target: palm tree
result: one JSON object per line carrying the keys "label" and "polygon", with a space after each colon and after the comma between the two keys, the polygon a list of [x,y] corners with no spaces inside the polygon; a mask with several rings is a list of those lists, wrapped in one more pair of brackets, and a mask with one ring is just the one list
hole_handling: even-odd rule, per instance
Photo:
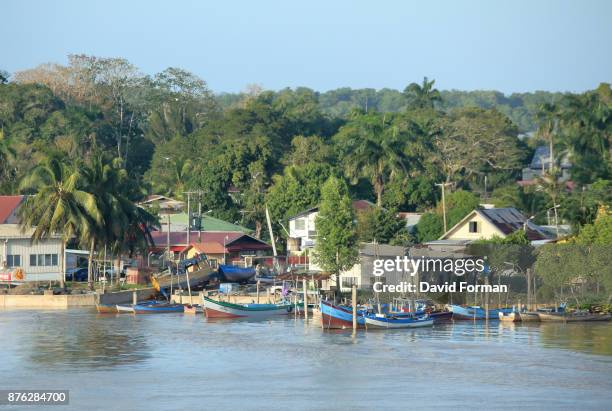
{"label": "palm tree", "polygon": [[441,103],[442,99],[439,91],[433,87],[435,82],[435,80],[428,81],[428,77],[424,77],[422,84],[412,83],[405,88],[403,93],[408,102],[408,105],[413,108],[428,109],[433,109],[436,102]]}
{"label": "palm tree", "polygon": [[[22,182],[20,186],[21,190],[36,191],[35,195],[29,196],[19,210],[20,222],[23,231],[33,227],[32,241],[36,242],[42,239],[60,235],[62,240],[62,255],[69,240],[76,237],[81,243],[101,220],[101,215],[93,195],[81,189],[82,175],[57,158],[52,158],[34,169]],[[65,260],[62,258],[60,286],[64,287]]]}
{"label": "palm tree", "polygon": [[559,115],[558,107],[552,103],[544,103],[539,108],[538,115],[537,115],[540,122],[538,129],[538,134],[548,142],[549,146],[549,171],[551,174],[555,165],[554,146],[554,135],[556,131],[558,122],[558,113]]}
{"label": "palm tree", "polygon": [[400,140],[397,127],[386,124],[386,116],[376,113],[372,113],[354,117],[354,119],[341,129],[336,138],[344,152],[344,161],[347,174],[355,184],[360,176],[369,178],[376,194],[378,207],[382,205],[382,197],[386,184],[393,173],[402,171],[407,172],[407,157],[403,151],[404,145]]}

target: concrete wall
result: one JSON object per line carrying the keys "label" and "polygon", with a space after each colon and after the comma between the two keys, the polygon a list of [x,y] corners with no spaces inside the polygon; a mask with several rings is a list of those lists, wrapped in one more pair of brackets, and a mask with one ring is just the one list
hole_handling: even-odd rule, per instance
{"label": "concrete wall", "polygon": [[131,290],[102,294],[99,295],[99,302],[105,304],[128,304],[132,303],[133,299],[133,292],[135,291],[137,294],[137,300],[139,301],[149,299],[155,295],[156,291],[152,288],[144,288],[146,289]]}
{"label": "concrete wall", "polygon": [[0,308],[6,309],[11,308],[34,308],[57,309],[65,309],[71,307],[91,307],[96,305],[96,294],[84,294],[82,295],[0,295]]}

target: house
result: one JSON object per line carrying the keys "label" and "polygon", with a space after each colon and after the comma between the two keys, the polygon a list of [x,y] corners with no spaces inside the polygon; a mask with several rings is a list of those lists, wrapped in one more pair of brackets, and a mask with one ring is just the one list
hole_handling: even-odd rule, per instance
{"label": "house", "polygon": [[64,254],[62,250],[63,241],[59,235],[33,243],[31,239],[33,228],[23,232],[19,226],[18,209],[23,202],[26,196],[0,196],[0,247],[2,251],[0,255],[0,282],[9,281],[55,281],[61,279]]}
{"label": "house", "polygon": [[538,241],[550,239],[551,235],[536,224],[526,218],[515,208],[510,207],[508,208],[496,208],[476,209],[472,211],[440,237],[439,240],[452,241],[473,241],[477,240],[490,239],[496,236],[503,238],[512,233],[518,230],[525,230],[527,238],[531,241]]}
{"label": "house", "polygon": [[404,257],[407,251],[405,247],[373,243],[362,243],[359,247],[359,261],[350,269],[339,274],[340,286],[342,292],[350,291],[353,285],[356,284],[358,289],[372,289],[374,282],[381,282],[385,284],[398,284],[403,281],[410,281],[410,275],[404,272],[395,270],[391,271],[386,271],[384,275],[379,277],[374,277],[373,273],[374,269],[374,261],[378,259],[389,259],[393,260],[397,257]]}
{"label": "house", "polygon": [[137,205],[146,209],[158,209],[160,214],[172,214],[180,212],[185,208],[185,202],[178,200],[162,195],[150,195],[145,199]]}
{"label": "house", "polygon": [[[314,207],[289,218],[289,232],[288,251],[293,254],[297,254],[307,249],[314,248],[316,240],[316,225],[315,221],[319,211],[319,207]],[[367,200],[354,200],[352,203],[355,212],[365,211],[375,206],[375,204]]]}
{"label": "house", "polygon": [[169,248],[171,255],[171,260],[176,261],[204,253],[214,265],[224,263],[238,265],[243,265],[260,258],[272,256],[272,247],[263,241],[242,232],[236,231],[192,231],[188,242],[186,231],[178,232],[174,231],[170,232],[155,231],[151,233],[154,244],[149,250],[150,255],[164,255]]}
{"label": "house", "polygon": [[[552,160],[551,158],[549,146],[538,146],[535,151],[530,165],[522,170],[522,178],[521,185],[531,185],[535,179],[543,176],[544,173],[550,169]],[[554,164],[554,166],[559,168],[561,172],[559,178],[559,182],[566,182],[570,179],[570,175],[572,166],[568,155],[564,155],[558,164]]]}

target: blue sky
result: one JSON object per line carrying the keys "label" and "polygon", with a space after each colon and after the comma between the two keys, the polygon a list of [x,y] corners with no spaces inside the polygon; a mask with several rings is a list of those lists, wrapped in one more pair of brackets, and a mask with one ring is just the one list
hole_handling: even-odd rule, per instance
{"label": "blue sky", "polygon": [[170,66],[186,68],[204,78],[214,91],[239,91],[248,84],[257,83],[268,89],[305,86],[322,91],[343,86],[402,89],[409,83],[429,75],[440,89],[495,89],[506,92],[542,90],[582,91],[612,80],[612,1],[600,0],[571,1],[559,0],[388,1],[278,0],[159,1],[5,0],[0,6],[0,68],[12,72],[47,62],[65,63],[67,54],[78,53],[127,58],[145,73],[152,74]]}

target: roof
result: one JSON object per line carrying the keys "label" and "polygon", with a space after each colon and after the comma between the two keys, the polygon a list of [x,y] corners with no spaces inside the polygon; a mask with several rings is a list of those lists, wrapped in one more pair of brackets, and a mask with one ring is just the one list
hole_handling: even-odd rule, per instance
{"label": "roof", "polygon": [[[368,200],[353,200],[352,203],[353,209],[356,211],[363,211],[376,206],[377,205]],[[303,211],[293,216],[288,218],[288,220],[293,220],[300,217],[319,211],[319,207],[318,206]]]}
{"label": "roof", "polygon": [[[196,231],[191,231],[190,240],[191,244],[202,243],[217,243],[229,247],[240,239],[245,238],[258,243],[265,248],[272,247],[263,241],[241,232],[214,232],[202,231],[201,236],[201,241],[199,241],[199,233]],[[186,246],[190,243],[187,242],[187,231],[179,231],[177,232],[170,232],[169,241],[171,247],[178,246]],[[154,244],[154,248],[158,248],[162,249],[168,246],[168,232],[160,231],[155,231],[151,233]]]}
{"label": "roof", "polygon": [[526,222],[526,232],[527,238],[531,241],[549,238],[546,232],[537,225],[532,222],[527,220],[516,208],[509,207],[507,208],[498,208],[476,209],[467,215],[439,238],[440,240],[444,240],[447,235],[462,225],[471,218],[474,214],[478,214],[495,226],[503,235],[508,235],[518,230],[523,228]]}
{"label": "roof", "polygon": [[225,252],[225,248],[222,243],[214,242],[203,242],[201,243],[195,243],[190,246],[194,248],[198,253],[209,254],[222,254]]}
{"label": "roof", "polygon": [[[545,145],[536,148],[530,166],[531,169],[537,169],[548,168],[550,164],[550,151],[549,146]],[[571,168],[571,164],[567,155],[566,155],[561,159],[560,166],[565,169]]]}
{"label": "roof", "polygon": [[[233,232],[250,233],[252,230],[242,226],[235,224],[204,214],[202,216],[202,231],[213,232],[213,231],[226,232]],[[159,218],[162,226],[167,226],[167,218],[170,218],[171,229],[175,229],[175,231],[186,231],[188,224],[188,217],[187,213],[179,213],[175,214],[165,214]]]}
{"label": "roof", "polygon": [[362,255],[380,257],[398,256],[402,256],[406,255],[406,249],[401,246],[394,246],[385,244],[371,243],[361,243],[359,247],[359,254]]}
{"label": "roof", "polygon": [[0,196],[0,224],[15,224],[19,222],[16,215],[16,212],[24,197],[20,195],[16,195],[14,196]]}

